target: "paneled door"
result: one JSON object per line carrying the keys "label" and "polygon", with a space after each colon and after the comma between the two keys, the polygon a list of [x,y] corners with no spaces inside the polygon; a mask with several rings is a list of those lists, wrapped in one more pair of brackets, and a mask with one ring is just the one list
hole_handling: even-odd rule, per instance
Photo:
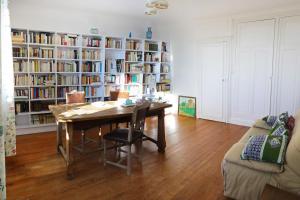
{"label": "paneled door", "polygon": [[237,124],[250,125],[257,119],[262,117],[270,113],[271,90],[272,78],[273,63],[275,28],[275,20],[272,19],[268,20],[257,21],[238,23],[236,27],[235,39],[236,43],[234,64],[233,65],[231,73],[231,103],[230,122]]}
{"label": "paneled door", "polygon": [[279,57],[278,82],[278,87],[276,102],[276,110],[275,108],[277,114],[282,112],[289,111],[290,114],[295,114],[300,108],[300,16],[296,16],[294,17],[288,17],[280,19],[280,34]]}
{"label": "paneled door", "polygon": [[200,94],[198,100],[198,109],[197,114],[198,118],[219,121],[224,122],[226,117],[225,116],[226,101],[225,82],[226,78],[225,77],[226,64],[227,56],[226,58],[227,50],[227,42],[219,42],[213,43],[201,44],[199,53],[200,71],[201,77],[198,81],[198,85],[200,90]]}

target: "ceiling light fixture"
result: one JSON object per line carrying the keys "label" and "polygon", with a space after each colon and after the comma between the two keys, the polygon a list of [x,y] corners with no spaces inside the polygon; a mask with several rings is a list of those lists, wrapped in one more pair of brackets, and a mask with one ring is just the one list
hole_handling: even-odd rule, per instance
{"label": "ceiling light fixture", "polygon": [[146,9],[145,14],[148,15],[156,15],[158,12],[158,8],[159,10],[168,9],[168,1],[166,0],[147,0],[145,5],[146,7]]}
{"label": "ceiling light fixture", "polygon": [[150,15],[151,16],[152,15],[156,15],[157,14],[157,10],[154,8],[147,8],[145,12],[146,15]]}
{"label": "ceiling light fixture", "polygon": [[168,1],[166,0],[158,0],[156,1],[155,2],[155,8],[160,9],[168,9]]}

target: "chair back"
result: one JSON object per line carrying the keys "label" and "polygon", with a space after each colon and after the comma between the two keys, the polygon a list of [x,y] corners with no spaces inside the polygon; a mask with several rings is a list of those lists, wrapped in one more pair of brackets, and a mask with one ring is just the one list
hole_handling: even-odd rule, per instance
{"label": "chair back", "polygon": [[110,91],[110,100],[113,101],[117,101],[119,99],[128,99],[129,97],[129,92],[127,91]]}
{"label": "chair back", "polygon": [[134,110],[130,126],[130,130],[128,136],[128,141],[131,141],[132,137],[132,133],[135,132],[143,132],[144,130],[145,121],[146,115],[150,107],[151,103],[147,101],[145,101],[145,102],[139,105],[136,105],[134,108]]}
{"label": "chair back", "polygon": [[79,103],[85,103],[85,92],[83,91],[78,91],[74,90],[69,93],[66,93],[66,104]]}

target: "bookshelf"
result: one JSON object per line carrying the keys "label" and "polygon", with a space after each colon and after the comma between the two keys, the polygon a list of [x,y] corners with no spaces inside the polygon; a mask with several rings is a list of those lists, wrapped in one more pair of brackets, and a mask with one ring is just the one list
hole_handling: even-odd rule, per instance
{"label": "bookshelf", "polygon": [[31,129],[47,127],[53,130],[55,121],[48,109],[48,105],[65,103],[65,94],[73,90],[78,90],[85,91],[86,95],[86,100],[90,102],[110,100],[110,90],[128,90],[131,97],[152,92],[159,92],[161,93],[170,92],[171,83],[170,72],[171,67],[170,60],[169,44],[166,42],[133,38],[116,37],[88,34],[80,34],[57,32],[22,29],[12,29],[13,55],[13,63],[15,82],[15,96],[16,118],[17,130]]}

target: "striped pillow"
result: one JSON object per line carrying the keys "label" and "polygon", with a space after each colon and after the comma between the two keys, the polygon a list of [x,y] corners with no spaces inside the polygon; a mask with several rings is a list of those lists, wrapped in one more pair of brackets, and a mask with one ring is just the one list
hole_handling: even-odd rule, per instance
{"label": "striped pillow", "polygon": [[242,160],[253,160],[274,163],[281,165],[284,163],[285,153],[287,145],[288,139],[289,138],[285,135],[281,136],[265,135],[261,135],[257,136],[251,136],[249,139],[242,152],[241,157]]}

